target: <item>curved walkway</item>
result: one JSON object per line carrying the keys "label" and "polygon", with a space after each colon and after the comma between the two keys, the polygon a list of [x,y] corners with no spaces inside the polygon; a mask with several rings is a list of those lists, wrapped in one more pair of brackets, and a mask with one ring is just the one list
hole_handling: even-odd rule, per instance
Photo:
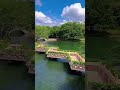
{"label": "curved walkway", "polygon": [[77,52],[71,52],[59,50],[59,48],[57,47],[50,47],[43,45],[38,45],[38,46],[35,51],[38,52],[42,52],[46,53],[48,58],[63,58],[64,60],[68,60],[69,62],[69,63],[71,70],[79,71],[84,72],[85,72],[85,59],[80,56]]}

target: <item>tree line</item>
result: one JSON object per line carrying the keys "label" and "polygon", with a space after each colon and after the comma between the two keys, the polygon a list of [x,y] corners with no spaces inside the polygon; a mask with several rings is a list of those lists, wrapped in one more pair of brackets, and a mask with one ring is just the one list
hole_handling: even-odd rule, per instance
{"label": "tree line", "polygon": [[86,0],[86,23],[85,21],[86,26],[86,30],[89,31],[99,30],[98,31],[100,30],[111,29],[117,29],[115,28],[119,29],[120,27],[120,0]]}
{"label": "tree line", "polygon": [[7,33],[13,29],[17,27],[21,27],[28,31],[32,31],[34,28],[34,6],[33,8],[34,3],[30,1],[26,0],[28,1],[24,2],[15,0],[0,0],[0,37],[6,36]]}
{"label": "tree line", "polygon": [[40,38],[56,38],[64,40],[80,40],[80,39],[85,37],[85,24],[76,22],[68,22],[59,26],[55,26],[51,27],[47,26],[42,26],[38,25],[40,26],[35,26],[35,36],[36,40]]}

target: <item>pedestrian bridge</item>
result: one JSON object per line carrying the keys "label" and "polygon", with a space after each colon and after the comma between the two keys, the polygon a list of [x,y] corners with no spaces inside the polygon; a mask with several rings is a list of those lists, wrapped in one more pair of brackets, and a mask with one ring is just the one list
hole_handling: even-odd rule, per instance
{"label": "pedestrian bridge", "polygon": [[85,59],[78,54],[77,52],[73,52],[60,50],[59,49],[58,47],[50,47],[42,45],[39,45],[36,49],[35,51],[37,52],[41,52],[39,53],[43,52],[46,53],[47,57],[52,59],[57,58],[55,59],[60,58],[68,61],[70,66],[71,70],[80,71],[85,71]]}

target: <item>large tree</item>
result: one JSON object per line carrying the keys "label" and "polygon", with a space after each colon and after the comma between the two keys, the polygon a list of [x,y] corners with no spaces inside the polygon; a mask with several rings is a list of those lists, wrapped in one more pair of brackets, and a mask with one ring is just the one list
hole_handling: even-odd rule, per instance
{"label": "large tree", "polygon": [[31,31],[33,29],[34,25],[34,9],[33,5],[34,3],[30,1],[22,2],[24,1],[17,0],[19,1],[15,0],[0,0],[0,27],[1,25],[0,30],[1,31],[0,34],[1,37],[5,35],[3,34],[5,34],[11,30],[17,27],[21,27],[25,29],[26,30]]}
{"label": "large tree", "polygon": [[115,0],[86,0],[86,30],[94,30],[95,27],[98,26],[102,28],[112,28],[116,26],[116,18],[114,14],[115,12],[114,13],[115,7],[114,9],[116,2],[115,4]]}
{"label": "large tree", "polygon": [[62,25],[61,25],[60,29],[58,33],[58,37],[61,39],[70,40],[80,40],[80,38],[84,36],[84,32],[85,26],[86,25],[75,22],[68,22],[66,23]]}
{"label": "large tree", "polygon": [[35,26],[35,37],[36,39],[43,38],[48,38],[50,34],[51,28],[48,26]]}
{"label": "large tree", "polygon": [[60,26],[53,26],[51,29],[50,36],[48,37],[54,38],[58,38],[58,36],[57,36],[60,29]]}

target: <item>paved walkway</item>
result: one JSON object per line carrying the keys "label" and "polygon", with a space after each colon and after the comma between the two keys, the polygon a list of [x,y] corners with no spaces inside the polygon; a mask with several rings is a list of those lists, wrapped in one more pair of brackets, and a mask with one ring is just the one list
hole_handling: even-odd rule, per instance
{"label": "paved walkway", "polygon": [[78,58],[75,56],[70,56],[73,60],[78,61]]}
{"label": "paved walkway", "polygon": [[102,83],[103,81],[99,74],[97,73],[99,72],[91,71],[86,71],[86,75],[89,82],[90,81]]}

